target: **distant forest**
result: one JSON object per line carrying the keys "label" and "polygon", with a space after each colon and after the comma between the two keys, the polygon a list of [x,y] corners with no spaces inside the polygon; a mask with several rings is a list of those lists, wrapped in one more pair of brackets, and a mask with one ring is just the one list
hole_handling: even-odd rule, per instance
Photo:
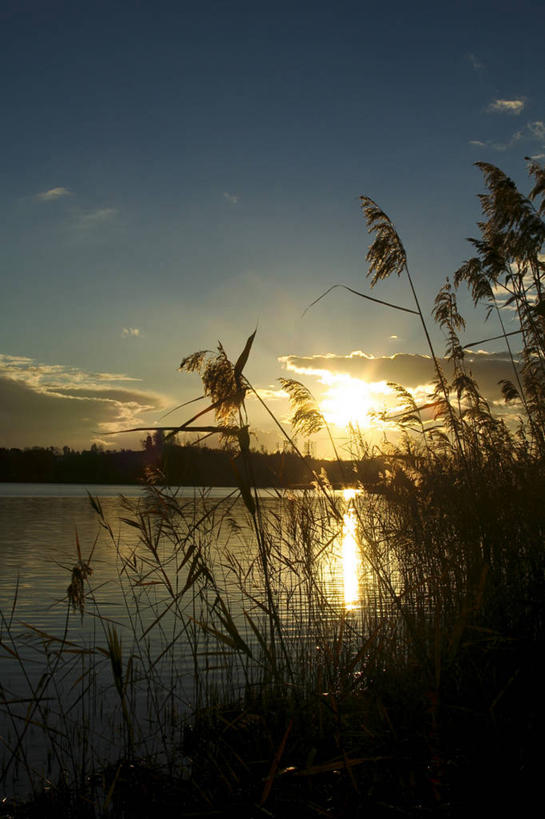
{"label": "distant forest", "polygon": [[[76,451],[66,446],[61,449],[36,447],[28,449],[0,448],[0,482],[84,483],[103,484],[141,484],[147,475],[152,475],[156,481],[169,485],[188,486],[237,486],[238,460],[229,451],[201,446],[157,443],[148,438],[142,451],[126,450],[110,451],[94,445],[88,450]],[[250,465],[256,487],[289,487],[310,485],[313,472],[320,473],[324,468],[331,483],[354,482],[354,463],[322,460],[309,457],[302,459],[293,451],[268,453],[254,451],[250,455]]]}

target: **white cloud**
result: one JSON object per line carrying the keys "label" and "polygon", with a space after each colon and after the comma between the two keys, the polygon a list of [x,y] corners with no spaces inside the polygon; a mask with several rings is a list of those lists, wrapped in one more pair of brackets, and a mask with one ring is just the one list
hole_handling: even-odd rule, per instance
{"label": "white cloud", "polygon": [[474,146],[481,147],[486,147],[487,143],[480,140],[469,140],[469,144]]}
{"label": "white cloud", "polygon": [[63,197],[70,196],[72,195],[71,191],[66,187],[58,186],[43,192],[41,192],[35,195],[35,198],[41,201],[53,201]]}
{"label": "white cloud", "polygon": [[141,332],[139,328],[125,327],[122,330],[122,334],[121,334],[123,338],[132,337],[137,337],[141,335]]}
{"label": "white cloud", "polygon": [[488,112],[493,113],[505,113],[513,115],[519,115],[523,110],[525,106],[525,99],[513,99],[509,100],[505,99],[497,99],[490,103],[487,109]]}
{"label": "white cloud", "polygon": [[234,205],[238,204],[240,198],[238,195],[229,193],[230,192],[224,192],[223,195],[224,198],[229,204]]}

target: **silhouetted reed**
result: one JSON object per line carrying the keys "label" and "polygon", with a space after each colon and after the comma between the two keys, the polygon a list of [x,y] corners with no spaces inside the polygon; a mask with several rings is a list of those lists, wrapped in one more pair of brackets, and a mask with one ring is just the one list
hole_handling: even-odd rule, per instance
{"label": "silhouetted reed", "polygon": [[[1,707],[12,728],[3,766],[4,782],[13,781],[14,765],[36,785],[36,799],[27,806],[10,801],[3,813],[30,816],[35,808],[91,815],[141,816],[155,809],[205,815],[236,810],[242,816],[391,815],[460,815],[469,804],[487,806],[512,804],[519,810],[530,793],[536,769],[532,742],[540,736],[544,707],[533,660],[543,644],[545,607],[544,405],[545,303],[542,298],[544,223],[532,201],[544,194],[544,172],[534,161],[529,168],[537,181],[529,199],[499,170],[481,162],[488,192],[481,197],[485,219],[475,253],[455,274],[454,284],[468,283],[475,300],[501,319],[502,304],[514,308],[520,321],[521,355],[511,355],[513,379],[502,383],[505,400],[518,403],[520,414],[516,425],[496,415],[472,375],[458,333],[465,327],[449,280],[437,295],[433,318],[446,334],[448,369],[440,367],[399,237],[389,217],[367,196],[361,200],[373,241],[368,255],[372,287],[391,274],[406,274],[435,367],[436,387],[423,408],[403,385],[393,385],[399,400],[396,441],[370,448],[363,434],[354,429],[351,460],[343,464],[352,496],[335,493],[326,474],[311,474],[313,491],[260,493],[253,478],[246,399],[254,390],[244,374],[255,332],[234,364],[222,347],[183,358],[181,370],[200,373],[208,405],[182,425],[161,428],[167,442],[182,430],[223,436],[238,488],[221,499],[204,491],[189,498],[163,486],[162,474],[149,472],[146,497],[125,503],[124,525],[134,538],[117,539],[96,498],[93,506],[116,554],[130,628],[123,633],[101,613],[91,582],[91,559],[83,561],[79,544],[68,596],[65,635],[56,636],[28,627],[33,643],[20,645],[14,629],[16,607],[2,618],[1,646],[26,679],[28,697],[1,689]],[[295,409],[291,430],[311,434],[326,424],[308,389],[299,382],[283,380]],[[359,544],[357,604],[343,598],[339,554],[348,514]],[[40,731],[56,778],[43,791],[26,742],[31,727]],[[67,639],[71,605],[85,618],[91,614],[97,618],[97,644],[85,647]],[[27,668],[29,646],[44,656],[43,674],[36,683]],[[275,418],[289,446],[298,451],[294,440]]]}

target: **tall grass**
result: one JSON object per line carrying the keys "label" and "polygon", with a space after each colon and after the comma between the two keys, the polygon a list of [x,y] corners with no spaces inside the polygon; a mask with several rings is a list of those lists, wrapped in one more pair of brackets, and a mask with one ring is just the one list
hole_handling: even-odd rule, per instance
{"label": "tall grass", "polygon": [[[529,168],[537,181],[529,199],[498,169],[482,164],[487,190],[480,239],[472,241],[477,253],[454,276],[455,286],[467,282],[475,300],[501,319],[503,306],[514,308],[520,320],[521,355],[512,354],[513,378],[502,385],[506,401],[518,402],[519,420],[513,425],[495,414],[472,377],[459,336],[465,325],[448,280],[437,296],[433,318],[445,332],[447,367],[441,366],[416,295],[401,242],[390,219],[367,197],[363,201],[368,227],[376,233],[369,255],[374,285],[390,274],[406,272],[436,369],[436,388],[425,409],[399,384],[398,440],[372,452],[361,434],[354,432],[352,458],[345,471],[359,491],[349,501],[333,491],[325,475],[312,475],[314,491],[259,493],[253,480],[245,397],[254,389],[243,374],[255,333],[233,364],[222,347],[185,357],[180,369],[200,373],[209,404],[182,426],[163,428],[167,437],[187,429],[221,434],[230,448],[238,489],[218,500],[205,492],[189,499],[163,486],[160,473],[150,474],[144,500],[125,502],[126,539],[117,539],[96,498],[91,501],[115,552],[130,625],[124,632],[102,615],[92,586],[91,559],[83,560],[79,543],[68,596],[65,634],[55,636],[27,628],[43,657],[43,673],[36,683],[15,630],[16,606],[2,617],[1,645],[26,680],[26,697],[2,689],[1,707],[11,726],[3,770],[4,782],[13,782],[13,770],[37,783],[40,803],[87,815],[148,815],[153,806],[200,815],[232,810],[248,816],[333,815],[459,815],[480,801],[488,810],[507,801],[519,811],[531,791],[538,766],[533,743],[542,737],[543,703],[534,661],[543,646],[545,609],[544,404],[543,207],[532,204],[544,191],[544,171],[533,162]],[[345,606],[339,554],[348,517],[355,524],[359,545],[359,604]],[[294,381],[284,383],[295,405],[292,429],[313,432],[325,423],[307,388]],[[45,795],[26,741],[36,728],[48,752],[52,779]],[[69,639],[69,621],[78,614],[97,618],[96,644],[85,647]],[[9,802],[9,811],[18,815],[33,808]]]}

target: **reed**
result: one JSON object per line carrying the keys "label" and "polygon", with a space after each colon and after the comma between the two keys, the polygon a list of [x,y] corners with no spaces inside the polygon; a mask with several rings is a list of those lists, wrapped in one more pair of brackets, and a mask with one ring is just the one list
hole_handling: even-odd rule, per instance
{"label": "reed", "polygon": [[[455,273],[454,285],[469,284],[477,306],[484,300],[493,315],[501,315],[500,288],[520,318],[521,356],[512,356],[514,380],[503,385],[507,401],[519,401],[520,421],[515,427],[496,416],[472,377],[458,333],[465,327],[450,281],[438,293],[433,318],[445,332],[449,370],[444,372],[432,347],[437,377],[432,421],[399,384],[398,439],[372,451],[356,429],[346,473],[359,491],[349,501],[332,490],[326,475],[313,475],[314,491],[259,493],[253,480],[246,398],[253,388],[244,374],[255,332],[233,364],[222,347],[185,357],[180,369],[201,374],[207,406],[182,425],[163,428],[167,438],[187,429],[223,435],[239,488],[219,500],[205,491],[188,498],[165,486],[160,472],[148,472],[146,497],[125,503],[125,538],[117,538],[97,498],[90,499],[117,559],[128,624],[123,629],[100,611],[90,557],[84,561],[78,540],[66,605],[66,630],[60,637],[26,626],[26,641],[16,631],[17,594],[11,612],[2,614],[0,647],[21,670],[27,692],[1,691],[0,706],[10,726],[2,772],[5,784],[24,774],[36,786],[33,801],[7,800],[0,815],[143,816],[158,808],[171,814],[211,815],[237,811],[241,816],[402,815],[462,815],[470,804],[489,809],[508,804],[520,811],[533,792],[538,764],[533,744],[541,735],[544,713],[534,662],[543,645],[545,614],[544,402],[543,209],[532,202],[543,194],[543,171],[532,162],[536,186],[528,199],[497,168],[481,165],[488,191],[483,197],[482,238],[472,243],[478,253]],[[405,273],[416,298],[403,247],[391,221],[369,198],[362,200],[369,226],[377,234],[369,255],[375,284],[392,273]],[[339,574],[339,554],[348,519],[359,543],[359,605],[345,605]],[[297,382],[284,382],[294,404],[294,429],[312,432],[325,422],[309,391]],[[76,616],[96,618],[96,642],[88,647],[70,639],[70,624]],[[48,750],[50,771],[37,772],[28,743],[33,731]],[[29,661],[40,657],[41,676],[29,673]],[[416,309],[428,341],[429,331],[417,300]]]}

